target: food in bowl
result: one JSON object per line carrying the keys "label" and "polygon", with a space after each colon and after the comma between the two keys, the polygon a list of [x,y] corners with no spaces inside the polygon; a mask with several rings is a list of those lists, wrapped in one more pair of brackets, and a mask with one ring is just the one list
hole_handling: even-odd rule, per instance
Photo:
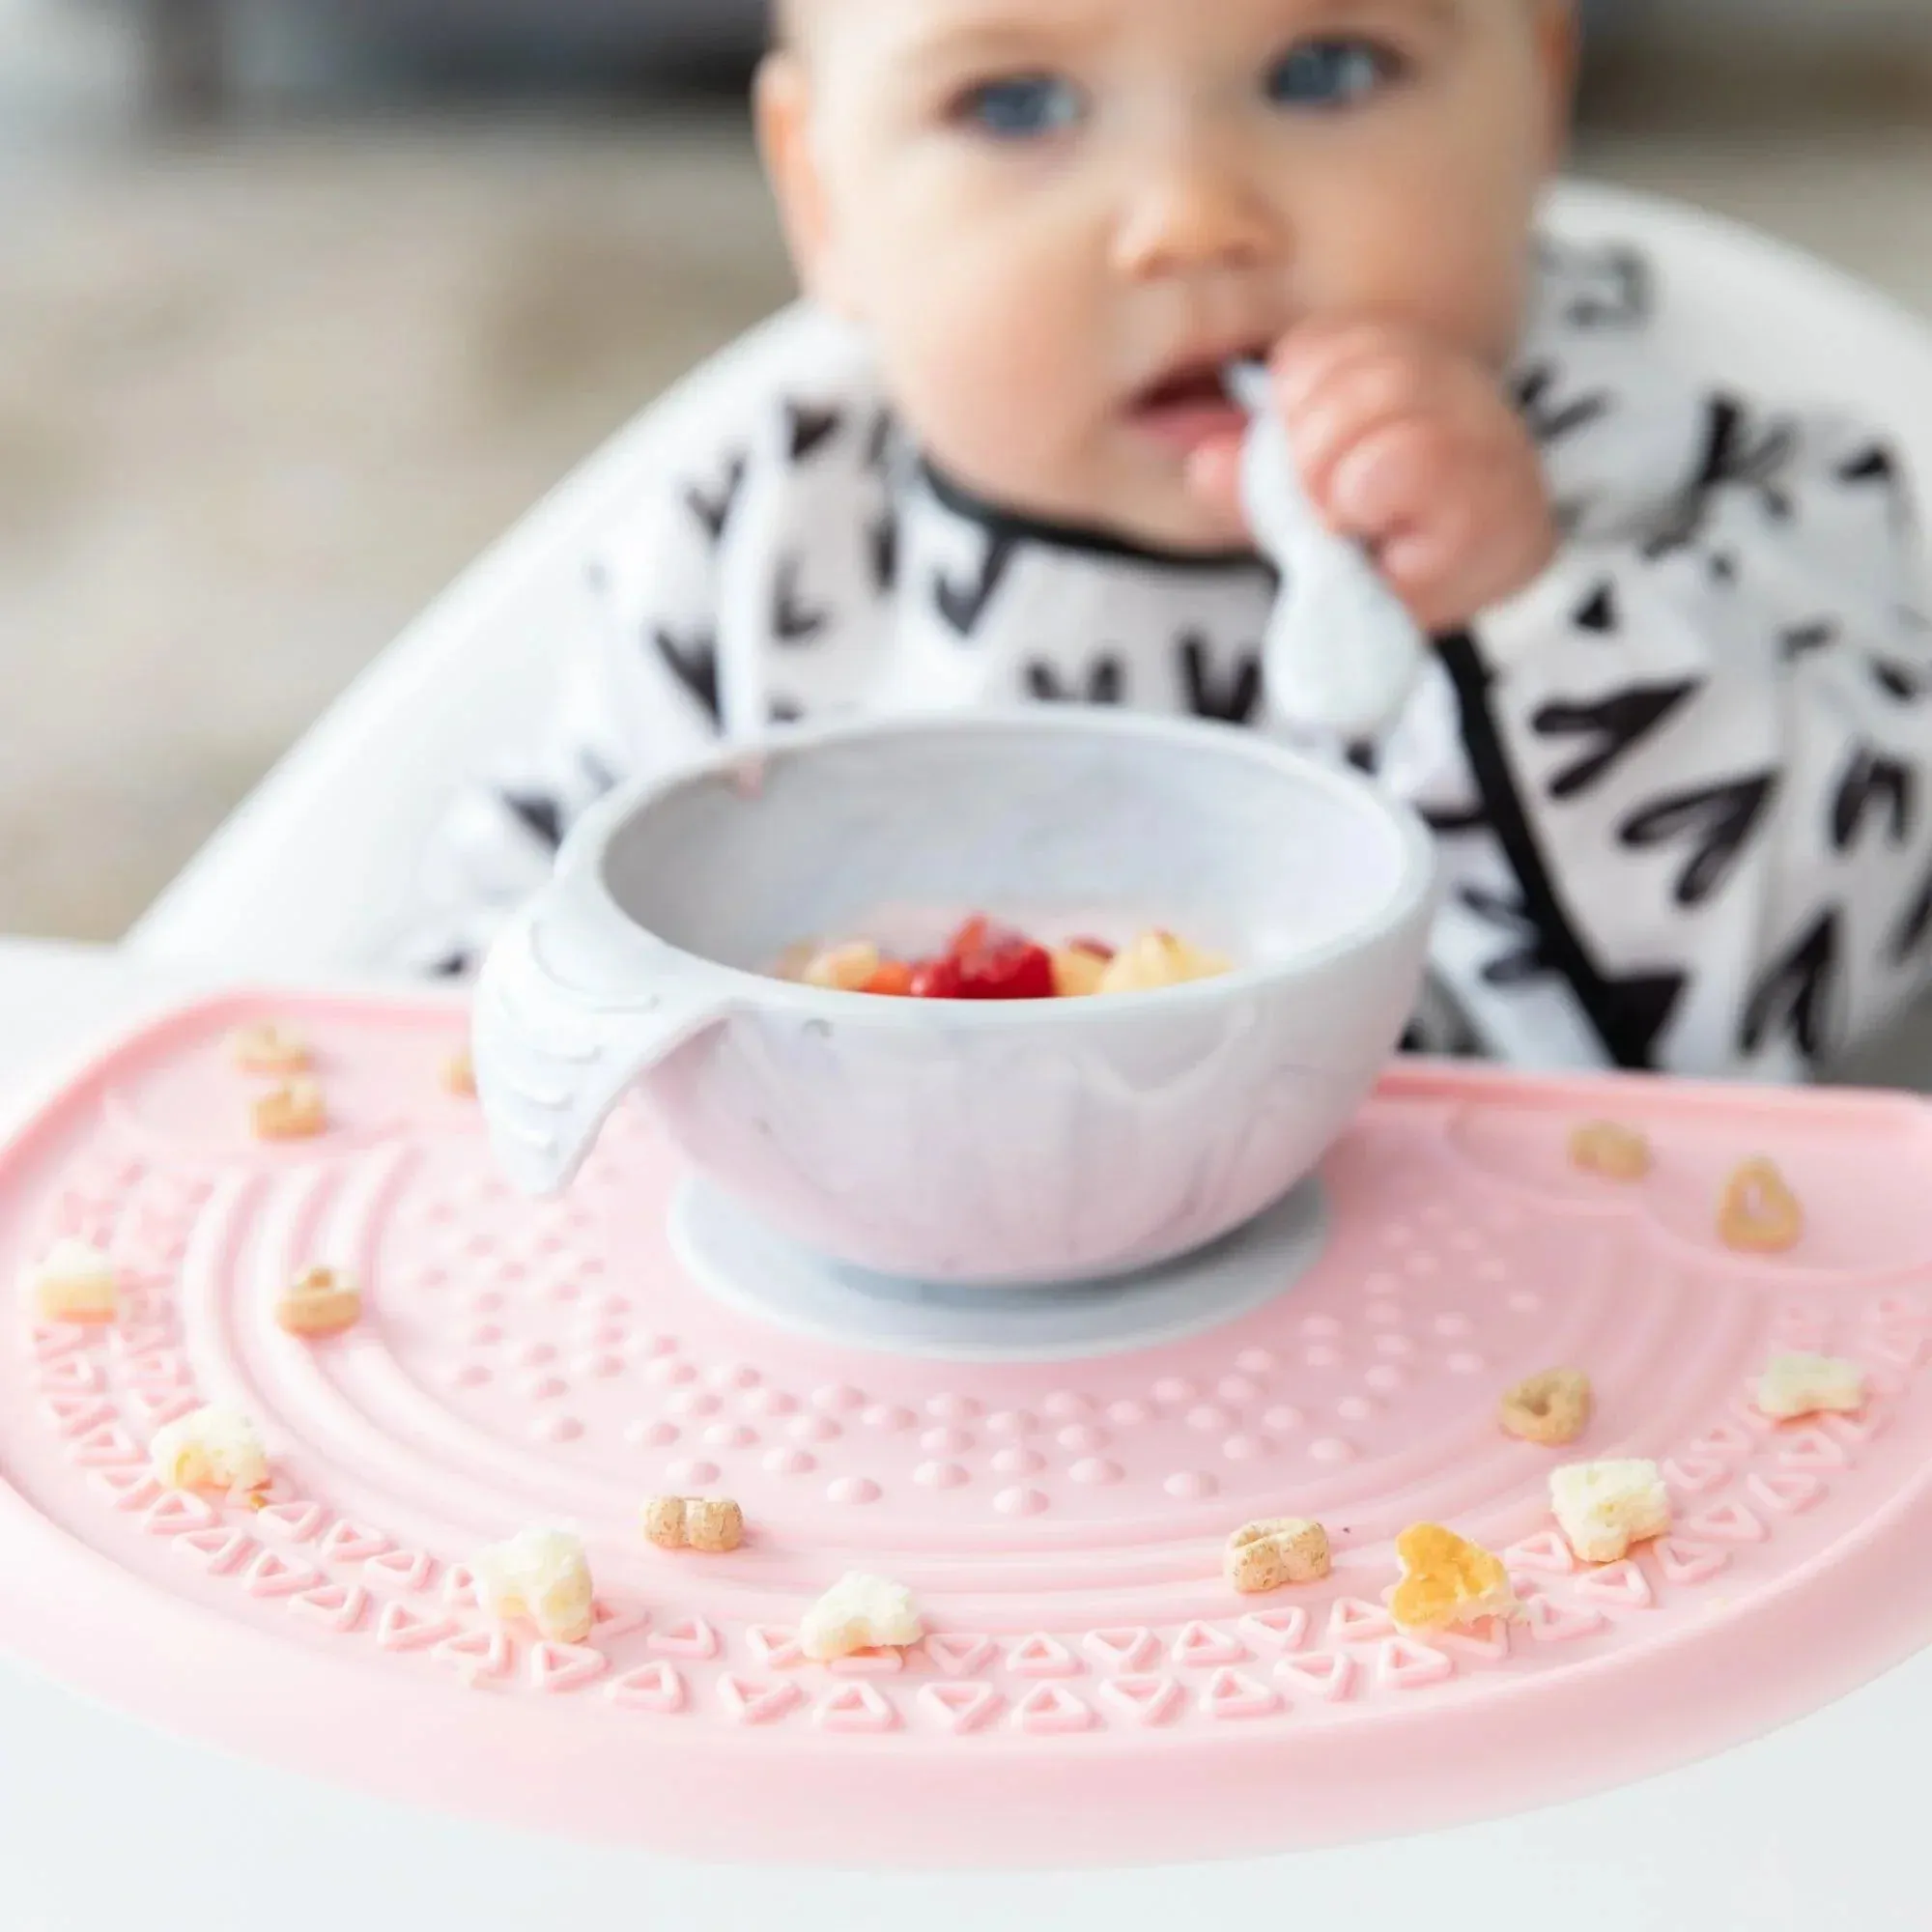
{"label": "food in bowl", "polygon": [[958,928],[938,952],[908,959],[869,940],[850,940],[825,946],[809,943],[791,949],[776,969],[778,978],[820,989],[900,998],[969,1001],[1025,1001],[1153,991],[1226,976],[1235,970],[1232,959],[1197,947],[1165,930],[1149,931],[1117,948],[1100,939],[1077,936],[1052,948],[1018,928],[977,914]]}

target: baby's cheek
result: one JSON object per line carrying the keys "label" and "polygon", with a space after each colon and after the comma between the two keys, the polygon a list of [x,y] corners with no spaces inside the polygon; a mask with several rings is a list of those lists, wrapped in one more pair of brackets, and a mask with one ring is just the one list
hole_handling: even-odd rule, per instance
{"label": "baby's cheek", "polygon": [[1092,412],[1095,388],[1094,323],[1049,275],[1029,276],[1008,262],[975,272],[974,258],[965,258],[912,284],[881,349],[893,388],[916,433],[938,463],[987,489],[1017,497],[1033,496],[1042,473],[1065,462]]}
{"label": "baby's cheek", "polygon": [[1304,302],[1315,313],[1370,314],[1408,324],[1498,368],[1516,349],[1527,279],[1529,186],[1492,157],[1446,143],[1422,165],[1403,151],[1362,156],[1346,193],[1312,197],[1298,215],[1301,240],[1298,269]]}

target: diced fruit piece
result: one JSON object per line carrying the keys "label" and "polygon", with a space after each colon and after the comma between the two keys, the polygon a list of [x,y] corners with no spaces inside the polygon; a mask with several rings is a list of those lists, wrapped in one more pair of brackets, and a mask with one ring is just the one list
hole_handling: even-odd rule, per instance
{"label": "diced fruit piece", "polygon": [[1094,953],[1080,947],[1069,947],[1054,953],[1052,959],[1056,993],[1062,998],[1083,998],[1098,994],[1109,962]]}
{"label": "diced fruit piece", "polygon": [[955,958],[983,949],[994,937],[991,922],[983,916],[975,916],[959,927],[949,942],[947,950],[948,956]]}
{"label": "diced fruit piece", "polygon": [[913,998],[952,1000],[962,998],[963,974],[956,960],[949,957],[921,962],[913,971],[910,992]]}
{"label": "diced fruit piece", "polygon": [[1136,939],[1109,964],[1099,991],[1108,994],[1159,990],[1223,976],[1232,970],[1232,962],[1224,956],[1202,951],[1166,932],[1152,932]]}
{"label": "diced fruit piece", "polygon": [[913,991],[915,973],[912,967],[900,961],[888,960],[882,963],[862,990],[869,994],[890,997],[909,997]]}
{"label": "diced fruit piece", "polygon": [[1056,995],[1055,976],[1052,956],[1042,948],[1024,940],[1014,940],[960,956],[957,962],[961,976],[961,997],[969,1000],[1007,1001],[1049,999]]}
{"label": "diced fruit piece", "polygon": [[870,944],[860,942],[838,947],[819,953],[805,970],[804,980],[807,984],[820,989],[855,992],[864,991],[883,963],[878,949]]}

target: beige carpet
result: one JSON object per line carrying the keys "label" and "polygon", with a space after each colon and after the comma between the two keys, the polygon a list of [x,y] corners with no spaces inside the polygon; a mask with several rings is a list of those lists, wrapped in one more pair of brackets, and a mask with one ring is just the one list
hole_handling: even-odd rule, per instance
{"label": "beige carpet", "polygon": [[[786,283],[762,192],[733,116],[680,124],[658,113],[621,125],[466,124],[231,136],[210,147],[156,151],[107,124],[0,148],[0,929],[110,937],[124,929],[288,742],[466,561],[672,375],[781,298]],[[1688,133],[1685,118],[1587,142],[1586,167],[1743,213],[1879,277],[1932,310],[1932,137],[1890,123],[1793,126],[1744,115]]]}

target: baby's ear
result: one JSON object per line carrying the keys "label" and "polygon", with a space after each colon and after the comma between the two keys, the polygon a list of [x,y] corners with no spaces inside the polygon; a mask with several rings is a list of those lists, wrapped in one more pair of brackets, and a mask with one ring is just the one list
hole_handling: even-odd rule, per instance
{"label": "baby's ear", "polygon": [[804,57],[781,45],[766,56],[757,73],[754,99],[758,142],[797,273],[807,294],[836,309],[844,310],[834,267],[833,225],[830,196],[813,139],[811,76]]}

